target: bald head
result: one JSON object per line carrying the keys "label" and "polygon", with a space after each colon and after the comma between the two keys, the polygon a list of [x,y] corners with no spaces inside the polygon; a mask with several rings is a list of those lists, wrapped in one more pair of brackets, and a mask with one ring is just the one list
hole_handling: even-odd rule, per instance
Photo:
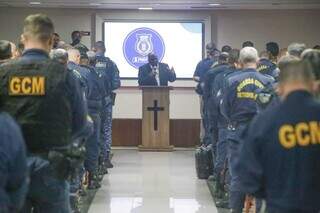
{"label": "bald head", "polygon": [[80,55],[81,57],[79,50],[74,48],[71,48],[67,50],[68,56],[69,61],[78,64],[80,63],[80,57],[81,59]]}

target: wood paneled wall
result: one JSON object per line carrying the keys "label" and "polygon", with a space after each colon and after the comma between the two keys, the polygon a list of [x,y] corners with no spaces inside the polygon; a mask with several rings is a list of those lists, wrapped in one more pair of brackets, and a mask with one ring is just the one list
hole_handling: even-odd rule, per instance
{"label": "wood paneled wall", "polygon": [[[196,119],[170,119],[170,144],[176,147],[193,147],[199,144],[200,126],[200,120]],[[142,138],[142,128],[141,130],[142,120],[140,119],[113,119],[113,146],[137,146],[141,144]]]}

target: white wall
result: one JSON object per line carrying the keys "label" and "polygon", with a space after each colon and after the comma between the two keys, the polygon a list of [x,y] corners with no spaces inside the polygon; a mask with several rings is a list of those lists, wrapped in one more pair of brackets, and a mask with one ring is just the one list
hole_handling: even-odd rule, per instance
{"label": "white wall", "polygon": [[[70,9],[43,9],[21,8],[0,8],[0,24],[1,30],[0,35],[0,39],[4,39],[9,40],[18,41],[20,37],[22,31],[23,21],[26,16],[30,14],[37,13],[44,13],[49,15],[49,16],[54,22],[56,30],[65,41],[69,43],[71,42],[71,37],[70,35],[73,30],[87,31],[91,31],[91,15],[92,11],[88,10]],[[91,37],[84,37],[83,42],[87,45],[91,44]]]}
{"label": "white wall", "polygon": [[[21,32],[23,18],[29,14],[37,12],[47,13],[55,22],[56,30],[64,40],[70,42],[70,34],[74,29],[89,31],[91,30],[92,36],[84,38],[84,43],[89,46],[93,41],[102,39],[102,21],[108,19],[176,20],[201,20],[205,22],[205,34],[207,43],[212,39],[220,47],[226,44],[239,48],[244,40],[252,40],[256,45],[259,50],[264,49],[265,42],[272,41],[277,41],[282,47],[286,47],[291,41],[300,41],[304,42],[310,46],[320,43],[320,29],[318,23],[320,19],[320,10],[278,10],[274,11],[270,10],[252,10],[206,11],[184,11],[180,12],[174,11],[126,11],[112,10],[64,9],[0,8],[0,39],[17,40]],[[192,119],[200,118],[198,96],[191,90],[173,90],[171,93],[171,112],[170,117],[180,119]],[[114,115],[115,118],[142,118],[141,105],[141,91],[135,90],[122,89],[117,91],[118,95]],[[177,81],[172,86],[189,86],[191,87],[195,85],[192,81]],[[132,86],[137,85],[136,81],[126,80],[122,82],[124,86]]]}
{"label": "white wall", "polygon": [[249,10],[233,11],[217,11],[212,13],[213,24],[212,32],[216,40],[219,47],[220,47],[226,44],[239,48],[243,41],[248,40],[252,40],[257,48],[257,49],[262,50],[265,48],[265,44],[270,41],[277,41],[281,47],[286,47],[291,43],[296,41],[303,42],[312,47],[316,44],[320,44],[320,30],[319,26],[320,14],[319,10],[259,10]]}

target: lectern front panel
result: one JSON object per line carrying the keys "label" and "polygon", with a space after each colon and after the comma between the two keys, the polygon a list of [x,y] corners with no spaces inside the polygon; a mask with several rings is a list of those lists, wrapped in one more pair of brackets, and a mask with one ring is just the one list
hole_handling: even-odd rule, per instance
{"label": "lectern front panel", "polygon": [[143,110],[142,133],[142,145],[138,148],[145,151],[167,151],[172,150],[172,146],[170,146],[170,136],[169,129],[170,131],[169,112],[169,88],[159,87],[151,87],[149,88],[143,88]]}

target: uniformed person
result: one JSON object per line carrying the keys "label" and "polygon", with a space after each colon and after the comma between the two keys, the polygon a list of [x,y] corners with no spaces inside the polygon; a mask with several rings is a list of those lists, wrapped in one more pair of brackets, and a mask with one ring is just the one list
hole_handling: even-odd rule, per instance
{"label": "uniformed person", "polygon": [[102,157],[101,163],[107,168],[112,168],[113,166],[110,159],[110,155],[112,142],[112,108],[114,104],[116,94],[113,91],[117,89],[121,86],[119,71],[116,64],[109,58],[104,56],[106,50],[104,42],[99,41],[94,44],[94,50],[96,53],[96,58],[95,65],[96,71],[102,75],[104,79],[104,88],[105,88],[104,92],[103,107],[101,113],[101,119],[102,123],[101,128],[102,132],[101,149],[101,159]]}
{"label": "uniformed person", "polygon": [[27,17],[24,21],[23,33],[21,39],[25,46],[25,50],[21,58],[10,62],[0,67],[0,96],[3,101],[3,109],[11,114],[21,126],[24,138],[29,152],[28,161],[28,165],[30,165],[31,183],[24,212],[31,212],[32,208],[37,212],[44,212],[48,213],[53,212],[69,212],[69,187],[67,181],[69,168],[65,156],[72,142],[72,136],[83,129],[86,123],[86,110],[80,89],[73,75],[66,71],[65,67],[58,63],[49,59],[49,51],[52,49],[54,28],[52,21],[45,15],[41,14],[35,14]]}
{"label": "uniformed person", "polygon": [[230,192],[229,205],[232,211],[237,213],[242,211],[245,196],[239,189],[239,174],[237,174],[234,168],[237,161],[238,161],[239,149],[241,142],[240,137],[250,122],[257,113],[257,103],[256,105],[257,90],[263,88],[268,84],[274,81],[272,77],[261,74],[257,72],[258,53],[256,49],[252,47],[245,47],[240,52],[239,60],[243,69],[239,73],[230,75],[227,80],[224,90],[220,108],[228,123],[228,130],[227,134],[228,146],[230,177],[231,175]]}
{"label": "uniformed person", "polygon": [[[80,67],[85,68],[80,71],[80,75],[84,78],[86,86],[86,97],[90,116],[94,118],[92,119],[97,121],[94,127],[94,141],[99,148],[99,152],[95,153],[98,160],[98,167],[99,165],[99,159],[101,151],[100,143],[101,141],[101,116],[100,114],[103,108],[103,103],[102,103],[104,96],[104,81],[103,74],[99,72],[93,66],[89,65],[89,58],[87,54],[81,57]],[[108,173],[107,168],[101,168],[100,173],[103,175]],[[92,143],[93,138],[89,138],[88,143]],[[90,183],[89,186],[90,189]]]}
{"label": "uniformed person", "polygon": [[197,65],[193,77],[194,81],[198,83],[196,88],[196,92],[200,97],[200,111],[202,119],[201,126],[200,139],[202,144],[206,144],[207,145],[211,144],[210,129],[210,123],[209,116],[206,109],[206,105],[204,103],[203,97],[204,81],[206,73],[215,65],[218,63],[218,57],[220,54],[218,50],[216,49],[216,45],[213,43],[208,43],[206,46],[206,58],[200,61]]}
{"label": "uniformed person", "polygon": [[18,212],[23,206],[27,192],[29,179],[28,174],[27,164],[25,143],[20,129],[14,120],[7,113],[1,112],[1,99],[0,102],[0,139],[1,143],[0,150],[0,206],[0,213],[7,213]]}
{"label": "uniformed person", "polygon": [[236,49],[232,49],[228,55],[228,66],[222,67],[221,71],[217,70],[216,75],[214,79],[213,84],[211,91],[212,95],[212,106],[211,111],[216,113],[214,118],[213,118],[216,122],[217,129],[217,133],[216,158],[214,168],[214,173],[216,176],[216,194],[218,199],[216,203],[217,207],[228,207],[228,199],[225,195],[227,191],[228,179],[227,147],[227,134],[228,130],[227,129],[228,123],[224,116],[221,113],[220,107],[220,103],[222,98],[222,92],[226,78],[227,80],[231,74],[237,74],[236,72],[239,67],[239,53],[240,51]]}
{"label": "uniformed person", "polygon": [[[214,86],[214,80],[217,74],[224,71],[224,70],[229,68],[228,59],[228,53],[221,53],[221,54],[218,59],[218,64],[209,70],[206,74],[204,78],[204,83],[203,94],[202,98],[203,102],[206,107],[206,112],[208,116],[209,127],[206,139],[207,139],[207,142],[211,144],[211,148],[213,157],[213,165],[215,164],[216,160],[216,149],[218,137],[217,118],[216,120],[217,116],[218,113],[214,107],[214,96],[212,92],[212,90]],[[214,176],[209,179],[211,179],[217,176],[215,170],[215,168],[213,172]],[[205,144],[208,145],[210,144]]]}
{"label": "uniformed person", "polygon": [[[97,85],[94,84],[94,82],[88,82],[87,76],[91,72],[87,68],[80,66],[81,56],[81,52],[77,49],[73,48],[68,50],[69,60],[68,64],[68,68],[74,72],[80,80],[84,88],[88,110],[89,114],[93,121],[94,125],[94,131],[88,139],[86,146],[86,158],[84,164],[85,168],[88,173],[88,189],[95,189],[101,186],[99,182],[98,175],[98,166],[100,149],[99,146],[99,131],[101,124],[101,120],[100,115],[98,110],[101,108],[101,104],[99,100],[95,101],[95,97],[91,100],[92,96],[92,91],[97,94],[97,91],[93,90]],[[99,95],[96,98],[99,99]]]}
{"label": "uniformed person", "polygon": [[320,198],[320,165],[318,161],[320,153],[320,104],[312,97],[314,82],[314,76],[310,68],[293,56],[288,56],[281,59],[286,64],[280,73],[278,90],[282,100],[281,104],[273,108],[271,108],[258,115],[250,125],[243,139],[244,144],[240,152],[240,159],[236,168],[237,172],[241,175],[240,182],[240,188],[242,192],[266,200],[267,212],[274,213],[318,213],[320,209],[319,196]]}
{"label": "uniformed person", "polygon": [[77,49],[78,49],[81,55],[85,55],[89,50],[87,46],[82,43],[81,44],[82,35],[80,31],[73,31],[71,35],[72,42],[71,45],[72,46]]}
{"label": "uniformed person", "polygon": [[[69,182],[70,182],[70,202],[71,208],[73,213],[77,213],[80,212],[80,205],[79,207],[80,195],[85,195],[82,183],[84,179],[84,166],[83,161],[85,157],[84,151],[82,152],[78,159],[76,166],[72,169],[74,170]],[[86,128],[84,130],[73,136],[73,141],[74,145],[78,147],[83,149],[86,143],[87,139],[93,132],[93,123],[90,117],[88,117],[87,122]],[[50,53],[50,58],[57,61],[63,65],[63,66],[67,67],[68,61],[68,52],[63,49],[53,49]],[[74,71],[68,69],[68,72],[74,73]],[[83,92],[84,94],[85,87],[83,87]]]}
{"label": "uniformed person", "polygon": [[260,73],[272,76],[273,78],[277,79],[280,70],[278,69],[277,64],[277,60],[279,53],[279,47],[277,43],[273,42],[270,42],[266,44],[266,58],[265,56],[261,57],[260,58],[257,69]]}

